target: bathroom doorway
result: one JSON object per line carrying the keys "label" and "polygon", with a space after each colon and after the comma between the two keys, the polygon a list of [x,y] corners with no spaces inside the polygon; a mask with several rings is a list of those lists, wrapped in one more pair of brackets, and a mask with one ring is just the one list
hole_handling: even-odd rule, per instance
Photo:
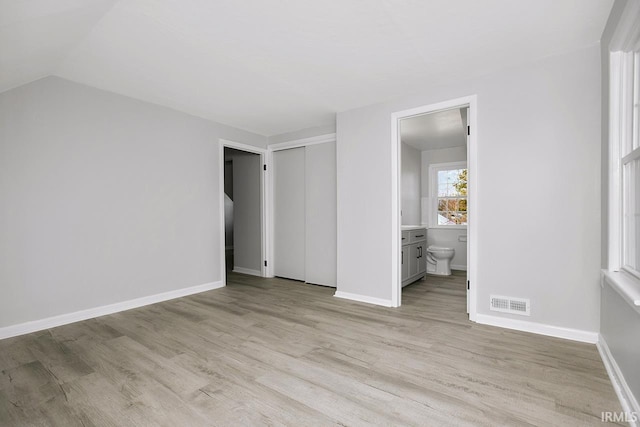
{"label": "bathroom doorway", "polygon": [[393,299],[396,306],[401,305],[403,287],[418,286],[426,280],[430,285],[455,286],[461,293],[466,286],[467,302],[466,310],[471,320],[475,320],[477,287],[475,276],[476,221],[475,214],[477,184],[475,180],[477,147],[475,131],[476,113],[474,96],[397,112],[392,115],[392,151],[396,156],[392,161],[395,168],[394,203],[393,251],[396,255],[394,265]]}

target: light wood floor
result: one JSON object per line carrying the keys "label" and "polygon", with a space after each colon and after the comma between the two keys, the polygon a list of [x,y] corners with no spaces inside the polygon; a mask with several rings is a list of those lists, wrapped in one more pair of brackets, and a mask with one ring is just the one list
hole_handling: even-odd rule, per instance
{"label": "light wood floor", "polygon": [[0,341],[0,426],[44,425],[79,426],[103,425],[230,426],[257,425],[542,425],[600,425],[600,412],[621,410],[595,346],[469,323],[465,314],[464,277],[429,278],[404,288],[402,308],[388,309],[333,298],[334,289],[277,279],[262,279],[232,273],[226,288],[10,339]]}

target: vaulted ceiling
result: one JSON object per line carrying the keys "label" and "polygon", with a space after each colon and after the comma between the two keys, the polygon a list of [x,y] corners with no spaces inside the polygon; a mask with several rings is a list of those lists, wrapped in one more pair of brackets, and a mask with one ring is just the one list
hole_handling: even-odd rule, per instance
{"label": "vaulted ceiling", "polygon": [[515,64],[588,46],[598,42],[613,0],[235,0],[0,0],[0,92],[48,75],[52,75],[165,106],[268,136],[333,122],[335,113],[418,91],[424,84],[444,83],[483,74]]}

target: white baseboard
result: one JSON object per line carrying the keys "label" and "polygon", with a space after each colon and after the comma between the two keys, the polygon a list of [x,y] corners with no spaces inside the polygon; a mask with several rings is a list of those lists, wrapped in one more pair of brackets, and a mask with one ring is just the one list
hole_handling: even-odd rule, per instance
{"label": "white baseboard", "polygon": [[504,328],[560,338],[576,341],[594,344],[598,342],[598,333],[596,332],[567,328],[527,321],[477,313],[476,316],[476,322],[482,324],[500,327]]}
{"label": "white baseboard", "polygon": [[[634,395],[627,383],[604,338],[600,334],[597,347],[608,374],[622,407],[623,411],[629,413],[635,413],[640,418],[640,405]],[[640,426],[640,424],[638,421],[629,423],[632,427],[636,427]]]}
{"label": "white baseboard", "polygon": [[152,304],[224,287],[223,281],[218,281],[143,297],[121,302],[69,313],[0,328],[0,339],[8,338],[51,328],[97,317],[115,313]]}
{"label": "white baseboard", "polygon": [[338,291],[336,291],[334,295],[335,297],[361,302],[382,306],[387,307],[392,307],[393,304],[391,300],[383,299],[356,294]]}
{"label": "white baseboard", "polygon": [[465,265],[450,265],[450,267],[452,270],[467,271],[467,266]]}
{"label": "white baseboard", "polygon": [[240,267],[235,267],[234,265],[233,272],[250,275],[262,277],[262,272],[258,270],[256,270]]}

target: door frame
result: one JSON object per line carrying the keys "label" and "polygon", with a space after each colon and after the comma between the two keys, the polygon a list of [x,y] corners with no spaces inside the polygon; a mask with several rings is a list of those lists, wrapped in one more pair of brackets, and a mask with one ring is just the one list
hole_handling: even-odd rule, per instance
{"label": "door frame", "polygon": [[[226,285],[226,259],[225,230],[224,193],[224,149],[229,148],[260,155],[260,164],[268,166],[268,161],[267,150],[265,149],[221,138],[219,141],[219,208],[220,224],[219,224],[221,236],[220,243],[221,256],[220,269],[222,276],[221,280],[224,287]],[[261,254],[262,260],[268,260],[269,252],[268,237],[268,211],[266,208],[266,202],[269,198],[268,189],[264,171],[260,173],[260,215],[261,219],[260,223],[261,233]],[[266,268],[263,261],[261,264],[261,277],[268,277]],[[260,167],[264,170],[264,166]]]}
{"label": "door frame", "polygon": [[469,319],[475,322],[477,310],[477,298],[479,286],[477,271],[478,249],[478,231],[479,227],[478,214],[478,148],[477,95],[467,96],[395,112],[391,114],[391,147],[392,193],[391,232],[392,266],[391,288],[392,294],[392,307],[400,307],[402,294],[401,277],[401,170],[401,159],[400,120],[429,113],[457,108],[469,107],[467,121],[470,128],[470,133],[467,146],[467,163],[469,177],[468,188],[468,222],[467,226],[468,242],[467,276],[470,283],[469,290]]}

